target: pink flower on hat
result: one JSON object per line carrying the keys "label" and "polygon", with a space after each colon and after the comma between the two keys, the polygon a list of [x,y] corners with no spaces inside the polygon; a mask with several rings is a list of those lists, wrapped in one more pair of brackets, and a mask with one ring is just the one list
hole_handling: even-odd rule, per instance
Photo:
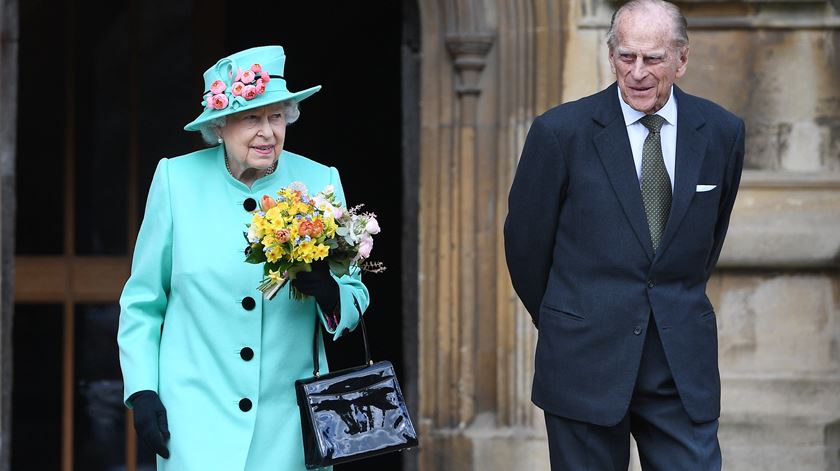
{"label": "pink flower on hat", "polygon": [[234,96],[240,96],[242,93],[245,86],[242,82],[237,81],[232,84],[231,89],[231,94]]}
{"label": "pink flower on hat", "polygon": [[223,92],[226,88],[226,87],[225,83],[220,80],[215,80],[211,85],[210,89],[213,94],[219,94]]}
{"label": "pink flower on hat", "polygon": [[219,110],[226,108],[228,104],[228,97],[224,94],[216,94],[211,98],[212,105],[214,109]]}
{"label": "pink flower on hat", "polygon": [[257,64],[253,64],[250,69],[255,73],[260,73],[262,69],[260,64],[256,63]]}
{"label": "pink flower on hat", "polygon": [[242,95],[246,100],[250,100],[256,97],[258,93],[257,92],[257,88],[253,85],[246,85],[243,90]]}
{"label": "pink flower on hat", "polygon": [[238,68],[237,74],[233,78],[234,81],[240,81],[242,76],[242,72],[243,72],[241,68]]}
{"label": "pink flower on hat", "polygon": [[213,109],[212,100],[213,95],[212,93],[208,93],[204,98],[204,103],[207,109]]}
{"label": "pink flower on hat", "polygon": [[267,84],[270,80],[270,76],[267,72],[263,71],[262,71],[260,75],[260,79],[265,83]]}
{"label": "pink flower on hat", "polygon": [[255,77],[255,73],[250,70],[246,70],[242,72],[241,80],[244,84],[248,84],[254,81]]}
{"label": "pink flower on hat", "polygon": [[263,94],[265,91],[266,86],[262,79],[258,79],[256,83],[256,90],[257,94]]}

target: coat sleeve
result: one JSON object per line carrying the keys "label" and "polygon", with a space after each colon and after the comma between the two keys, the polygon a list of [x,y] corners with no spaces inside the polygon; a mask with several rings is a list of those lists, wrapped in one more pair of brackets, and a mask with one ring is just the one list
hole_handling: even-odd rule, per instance
{"label": "coat sleeve", "polygon": [[507,215],[504,226],[504,242],[506,259],[513,287],[531,316],[534,324],[538,326],[539,310],[546,288],[553,259],[554,243],[560,211],[563,203],[568,179],[567,170],[557,137],[544,122],[542,117],[538,117],[532,124],[525,142],[509,195]]}
{"label": "coat sleeve", "polygon": [[120,299],[121,307],[117,340],[119,345],[120,363],[124,381],[124,400],[127,406],[133,407],[127,400],[133,393],[143,390],[158,391],[160,338],[170,290],[172,258],[172,215],[170,200],[168,161],[164,159],[158,163],[148,195],[144,217],[135,246],[130,277],[126,283]]}
{"label": "coat sleeve", "polygon": [[706,281],[710,278],[719,258],[727,231],[731,215],[739,188],[745,153],[745,124],[740,118],[736,138],[729,156],[725,179],[726,185],[723,189],[714,235],[714,243],[705,269]]}
{"label": "coat sleeve", "polygon": [[[360,315],[366,311],[370,302],[368,290],[361,280],[361,269],[352,265],[349,274],[339,277],[335,277],[338,283],[340,304],[339,324],[333,329],[329,326],[320,307],[317,307],[322,323],[330,334],[335,334],[334,339],[338,338],[343,334],[345,329],[352,331],[358,325]],[[334,186],[336,198],[346,207],[347,204],[337,169],[330,167],[330,184]]]}

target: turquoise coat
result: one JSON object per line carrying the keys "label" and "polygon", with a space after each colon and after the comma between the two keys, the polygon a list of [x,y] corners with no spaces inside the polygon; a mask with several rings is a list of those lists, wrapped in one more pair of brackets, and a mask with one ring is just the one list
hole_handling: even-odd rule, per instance
{"label": "turquoise coat", "polygon": [[[140,390],[156,390],[166,408],[170,433],[170,459],[157,458],[158,470],[197,471],[269,471],[305,470],[299,417],[293,381],[313,375],[312,345],[315,314],[324,317],[313,298],[300,301],[290,299],[287,285],[270,301],[265,301],[256,288],[262,277],[262,266],[245,263],[243,232],[252,215],[242,207],[247,198],[259,199],[297,180],[306,184],[311,194],[331,183],[339,200],[345,201],[337,170],[283,150],[275,173],[256,181],[250,189],[227,173],[222,150],[221,146],[159,162],[148,196],[144,219],[137,239],[131,273],[120,299],[121,310],[118,338],[126,404],[131,407],[127,397]],[[354,299],[364,312],[370,302],[368,292],[357,271],[337,279],[340,288],[341,320],[338,331],[355,328],[359,318]],[[239,407],[244,398],[252,403],[246,412]],[[319,361],[327,365],[322,344]]]}

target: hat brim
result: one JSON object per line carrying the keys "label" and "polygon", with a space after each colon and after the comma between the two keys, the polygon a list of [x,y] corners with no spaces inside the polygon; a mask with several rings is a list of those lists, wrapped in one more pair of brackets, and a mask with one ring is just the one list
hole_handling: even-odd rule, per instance
{"label": "hat brim", "polygon": [[223,110],[206,109],[194,120],[185,126],[183,130],[190,131],[200,131],[201,125],[218,118],[248,110],[268,105],[285,101],[292,101],[299,102],[313,95],[321,89],[321,84],[298,92],[280,91],[272,91],[266,90],[266,92],[245,103],[247,104],[234,108],[232,104]]}

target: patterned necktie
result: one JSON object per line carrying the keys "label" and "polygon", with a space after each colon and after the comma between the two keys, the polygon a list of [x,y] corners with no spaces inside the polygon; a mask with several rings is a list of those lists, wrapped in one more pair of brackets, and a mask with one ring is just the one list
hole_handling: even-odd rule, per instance
{"label": "patterned necktie", "polygon": [[643,151],[641,177],[641,190],[654,251],[658,248],[662,234],[670,213],[672,196],[670,179],[664,162],[661,145],[660,130],[665,120],[660,115],[647,115],[638,120],[650,131],[643,144]]}

